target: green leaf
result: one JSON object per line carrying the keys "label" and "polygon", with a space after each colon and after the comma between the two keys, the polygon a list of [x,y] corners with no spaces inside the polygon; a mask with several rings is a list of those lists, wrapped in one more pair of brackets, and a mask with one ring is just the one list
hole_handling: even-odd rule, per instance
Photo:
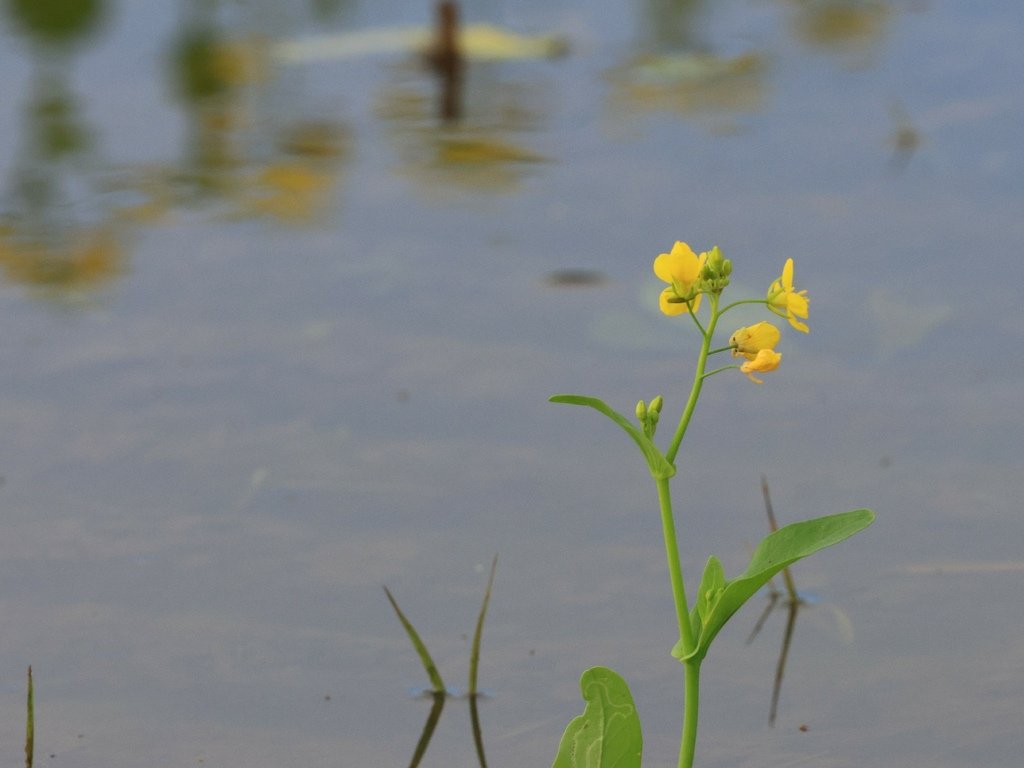
{"label": "green leaf", "polygon": [[573,719],[565,730],[552,768],[639,768],[641,763],[642,739],[640,723],[631,694],[625,681],[612,670],[604,667],[592,667],[582,674],[580,684],[583,699],[587,702],[583,714]]}
{"label": "green leaf", "polygon": [[431,682],[435,694],[444,695],[446,691],[445,685],[435,664],[424,643],[411,623],[400,609],[395,599],[386,586],[384,586],[385,593],[421,660],[423,666]]}
{"label": "green leaf", "polygon": [[866,508],[787,525],[763,539],[754,552],[747,570],[734,580],[724,580],[721,563],[712,555],[706,566],[699,593],[690,617],[696,639],[696,647],[688,652],[678,642],[672,655],[684,662],[702,660],[715,636],[740,607],[777,573],[789,565],[819,550],[838,543],[867,527],[874,520],[875,514]]}
{"label": "green leaf", "polygon": [[629,434],[643,453],[650,469],[651,474],[657,479],[665,479],[673,476],[676,471],[674,466],[665,459],[656,445],[628,419],[617,412],[599,399],[593,397],[578,395],[555,395],[549,398],[549,402],[579,405],[592,408],[607,416]]}

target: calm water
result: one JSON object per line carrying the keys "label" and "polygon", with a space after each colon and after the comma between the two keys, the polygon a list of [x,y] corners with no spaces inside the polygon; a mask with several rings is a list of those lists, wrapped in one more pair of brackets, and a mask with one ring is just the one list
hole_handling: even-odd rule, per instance
{"label": "calm water", "polygon": [[[436,81],[404,52],[336,49],[330,58],[280,64],[270,44],[431,21],[427,2],[93,2],[97,13],[30,24],[5,2],[0,30],[0,476],[0,739],[10,761],[20,759],[25,665],[37,671],[39,765],[97,766],[406,766],[429,706],[409,693],[427,681],[379,586],[389,584],[453,686],[464,687],[472,631],[492,554],[501,555],[481,661],[483,730],[492,766],[550,765],[563,726],[580,708],[575,680],[586,665],[610,664],[630,681],[645,724],[646,766],[674,765],[682,681],[669,655],[674,627],[653,490],[631,444],[599,416],[545,403],[555,391],[594,393],[623,409],[660,391],[679,413],[694,339],[658,313],[651,258],[679,238],[705,248],[717,242],[737,265],[737,294],[760,292],[789,255],[813,298],[810,335],[784,337],[786,364],[762,387],[721,375],[707,388],[680,463],[684,562],[691,577],[711,550],[735,573],[765,528],[758,476],[767,473],[782,521],[868,505],[880,515],[868,533],[795,569],[798,585],[821,598],[799,616],[775,730],[766,723],[783,616],[774,615],[755,644],[743,645],[763,603],[742,612],[708,657],[700,766],[1020,766],[1024,680],[1022,327],[1024,17],[1008,3],[860,0],[729,2],[466,2],[466,19],[569,40],[566,57],[470,64],[458,124],[440,124]],[[445,710],[424,766],[474,766],[466,705],[456,700]],[[588,285],[560,285],[555,270],[586,270]]]}

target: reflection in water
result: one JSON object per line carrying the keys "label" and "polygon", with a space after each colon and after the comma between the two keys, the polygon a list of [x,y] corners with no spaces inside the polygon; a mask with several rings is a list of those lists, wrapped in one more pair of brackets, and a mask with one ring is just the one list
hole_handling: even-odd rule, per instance
{"label": "reflection in water", "polygon": [[347,155],[349,141],[346,129],[331,119],[300,120],[281,126],[267,116],[257,113],[261,105],[273,100],[273,73],[264,37],[257,32],[231,36],[224,31],[216,13],[216,3],[193,3],[170,58],[177,97],[188,117],[189,134],[185,167],[168,178],[186,197],[216,196],[229,203],[229,209],[239,215],[266,215],[288,224],[315,221],[330,204],[339,164]]}
{"label": "reflection in water", "polygon": [[628,118],[639,113],[654,112],[673,112],[687,117],[702,116],[718,117],[757,110],[763,102],[765,61],[760,54],[750,52],[731,56],[717,55],[699,40],[694,28],[696,19],[702,8],[701,0],[649,0],[643,7],[640,38],[636,46],[637,52],[608,72],[609,106],[617,117]]}
{"label": "reflection in water", "polygon": [[697,43],[693,29],[696,19],[704,4],[703,0],[645,0],[643,4],[642,27],[641,38],[650,52],[676,51],[696,48]]}
{"label": "reflection in water", "polygon": [[544,156],[521,145],[521,134],[537,129],[541,112],[526,103],[530,95],[528,87],[499,81],[500,59],[549,57],[563,53],[565,48],[553,44],[557,38],[521,38],[512,33],[484,25],[460,26],[458,6],[453,2],[439,2],[433,40],[418,57],[435,76],[438,108],[431,111],[427,88],[418,67],[407,65],[395,69],[402,81],[389,87],[378,100],[377,116],[389,123],[401,160],[400,170],[431,191],[454,188],[503,192],[514,190],[530,168],[546,161]]}
{"label": "reflection in water", "polygon": [[[543,117],[540,109],[532,103],[534,94],[531,87],[499,80],[501,64],[476,63],[468,70],[461,99],[463,107],[461,120],[437,119],[428,85],[419,72],[403,65],[395,70],[401,81],[388,87],[377,100],[376,115],[388,124],[400,158],[399,170],[431,193],[454,188],[470,191],[508,192],[515,190],[524,177],[548,158],[522,144],[523,137],[537,129]],[[443,91],[446,85],[443,81],[436,85]]]}
{"label": "reflection in water", "polygon": [[598,271],[578,268],[565,268],[552,271],[545,275],[544,282],[549,286],[561,288],[574,288],[598,286],[607,282],[607,276],[603,273]]}
{"label": "reflection in water", "polygon": [[123,270],[125,259],[122,249],[119,212],[103,204],[87,159],[93,142],[69,83],[72,49],[94,32],[105,9],[99,0],[76,2],[69,0],[10,0],[4,8],[30,45],[33,67],[21,146],[8,187],[4,209],[0,217],[0,267],[8,280],[34,288],[55,299],[64,300],[75,297],[80,290],[98,287]]}
{"label": "reflection in water", "polygon": [[834,53],[867,52],[883,39],[891,12],[889,3],[885,0],[787,0],[794,12],[791,23],[795,36],[809,46]]}
{"label": "reflection in water", "polygon": [[231,33],[223,18],[223,3],[194,0],[189,4],[167,60],[173,95],[186,116],[187,132],[184,160],[178,165],[139,168],[125,173],[119,184],[145,200],[134,211],[139,219],[157,219],[174,207],[204,206],[233,217],[267,217],[284,224],[305,224],[318,221],[330,206],[341,168],[351,152],[348,128],[330,116],[282,119],[282,115],[302,114],[303,108],[279,103],[281,98],[298,99],[303,91],[290,83],[287,89],[278,88],[270,48],[261,29],[267,22],[254,7],[249,18],[233,19]]}
{"label": "reflection in water", "polygon": [[440,119],[445,122],[454,122],[462,117],[462,101],[463,77],[465,62],[458,45],[459,27],[459,9],[456,3],[449,0],[437,3],[436,16],[436,43],[426,56],[439,81],[439,101],[438,111]]}
{"label": "reflection in water", "polygon": [[6,0],[5,4],[7,12],[18,28],[36,43],[63,48],[79,42],[97,29],[105,11],[104,0]]}
{"label": "reflection in water", "polygon": [[[384,590],[389,601],[414,647],[431,682],[431,688],[424,693],[432,699],[433,703],[410,762],[410,768],[418,766],[426,752],[446,701],[450,694],[425,644],[411,623],[401,610],[391,592],[385,585]],[[480,768],[487,768],[477,701],[487,696],[477,689],[478,669],[483,628],[491,596],[498,558],[494,555],[483,600],[476,625],[471,648],[467,694],[474,743]]]}
{"label": "reflection in water", "polygon": [[610,104],[616,115],[626,116],[639,112],[667,111],[686,116],[695,116],[749,112],[759,109],[762,103],[764,88],[763,74],[766,67],[760,54],[750,53],[729,57],[723,57],[702,53],[678,52],[661,54],[641,54],[608,72]]}
{"label": "reflection in water", "polygon": [[922,140],[920,133],[901,104],[891,105],[890,111],[894,124],[891,141],[893,152],[890,162],[891,169],[898,172],[904,169],[919,146]]}
{"label": "reflection in water", "polygon": [[[787,615],[782,644],[776,666],[769,715],[769,727],[774,727],[776,719],[782,684],[798,614],[801,609],[815,602],[798,592],[790,570],[787,566],[782,572],[784,583],[784,592],[777,589],[773,580],[769,582],[770,587],[769,600],[747,639],[747,644],[751,644],[764,626],[769,616],[778,608],[786,608]],[[771,533],[777,532],[778,528],[771,501],[767,478],[762,474],[761,487]],[[852,630],[848,618],[837,608],[833,606],[833,612],[840,627],[848,638],[852,638]],[[807,726],[801,726],[802,731]]]}
{"label": "reflection in water", "polygon": [[[752,642],[763,627],[770,614],[778,607],[784,606],[787,610],[787,621],[783,637],[783,641],[776,667],[769,717],[769,726],[774,727],[783,678],[791,642],[795,629],[797,615],[804,602],[797,591],[790,569],[786,566],[782,571],[785,588],[785,595],[775,587],[774,582],[770,582],[769,602],[759,618],[747,640],[748,644]],[[762,474],[761,486],[771,533],[778,531],[777,523],[771,502],[767,478]]]}

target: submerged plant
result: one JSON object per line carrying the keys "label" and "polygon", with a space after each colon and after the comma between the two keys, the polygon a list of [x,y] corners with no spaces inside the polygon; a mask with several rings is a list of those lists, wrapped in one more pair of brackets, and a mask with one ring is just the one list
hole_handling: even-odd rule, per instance
{"label": "submerged plant", "polygon": [[[777,327],[766,321],[734,331],[727,345],[712,348],[717,328],[722,316],[739,305],[760,304],[772,313],[786,319],[795,330],[808,333],[808,291],[795,288],[793,259],[788,259],[762,299],[743,299],[724,305],[721,298],[730,281],[733,266],[717,246],[698,255],[685,242],[676,242],[670,252],[659,255],[653,264],[655,275],[667,284],[659,298],[660,311],[669,316],[688,316],[701,340],[691,389],[667,448],[662,449],[654,440],[664,404],[662,395],[636,405],[636,424],[597,398],[578,395],[554,395],[551,402],[590,407],[611,419],[633,439],[644,457],[657,489],[670,583],[676,611],[679,636],[670,653],[684,666],[684,710],[678,768],[693,767],[698,721],[701,665],[718,633],[744,603],[787,566],[819,550],[839,542],[868,526],[874,518],[872,510],[860,509],[791,524],[771,533],[756,547],[746,571],[730,580],[717,556],[710,555],[691,606],[683,578],[669,481],[676,473],[677,457],[706,379],[729,370],[739,370],[757,385],[764,382],[757,375],[777,370],[783,357],[775,348],[782,335]],[[568,724],[552,768],[639,768],[643,741],[638,717],[626,682],[609,668],[595,667],[584,672],[580,684],[586,705],[584,713]],[[744,362],[707,370],[710,357],[728,352]]]}

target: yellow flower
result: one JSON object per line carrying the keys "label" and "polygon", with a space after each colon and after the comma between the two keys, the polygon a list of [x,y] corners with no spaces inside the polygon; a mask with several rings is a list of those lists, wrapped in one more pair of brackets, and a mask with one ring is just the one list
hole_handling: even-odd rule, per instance
{"label": "yellow flower", "polygon": [[729,343],[733,348],[732,353],[734,357],[744,357],[748,360],[753,361],[761,350],[773,350],[781,335],[780,330],[770,323],[763,321],[751,326],[738,329],[732,336]]}
{"label": "yellow flower", "polygon": [[697,288],[701,271],[708,257],[708,253],[702,253],[698,257],[686,243],[677,241],[672,248],[670,253],[662,253],[654,260],[653,269],[658,278],[669,284],[661,293],[659,303],[662,312],[667,315],[677,315],[689,311],[696,312],[700,304],[701,296]]}
{"label": "yellow flower", "polygon": [[786,260],[781,276],[772,283],[766,295],[769,309],[779,316],[786,317],[792,327],[805,333],[809,332],[809,327],[798,318],[806,319],[808,315],[808,299],[806,290],[798,291],[793,291],[793,258]]}
{"label": "yellow flower", "polygon": [[747,375],[750,380],[758,384],[762,384],[763,380],[759,379],[752,374],[755,372],[766,372],[775,370],[781,361],[782,355],[770,349],[764,348],[757,352],[754,357],[741,365],[740,370]]}

